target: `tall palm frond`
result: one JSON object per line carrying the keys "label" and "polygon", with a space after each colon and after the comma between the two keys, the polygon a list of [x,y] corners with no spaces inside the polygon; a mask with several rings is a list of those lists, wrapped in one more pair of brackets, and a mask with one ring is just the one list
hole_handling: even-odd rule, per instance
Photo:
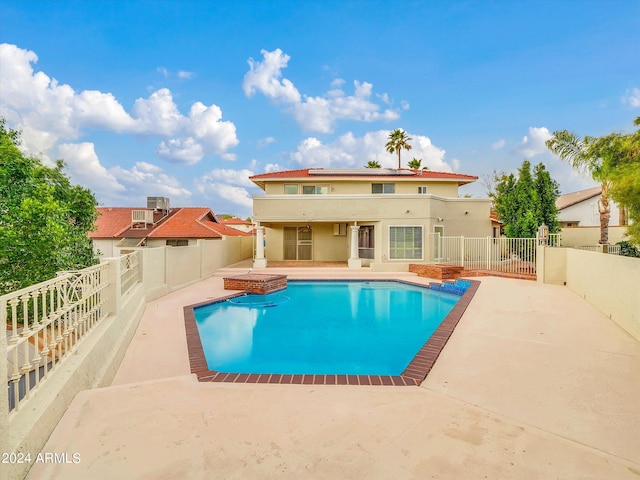
{"label": "tall palm frond", "polygon": [[396,129],[390,133],[388,137],[389,140],[385,146],[387,151],[390,153],[397,153],[398,157],[398,169],[402,168],[401,167],[401,149],[411,150],[411,146],[408,142],[412,140],[412,138],[408,137],[405,131],[401,129]]}

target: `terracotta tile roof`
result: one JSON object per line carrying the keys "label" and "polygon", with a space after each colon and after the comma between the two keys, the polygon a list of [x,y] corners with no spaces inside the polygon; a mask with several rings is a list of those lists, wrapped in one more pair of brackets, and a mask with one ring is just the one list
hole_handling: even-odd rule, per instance
{"label": "terracotta tile roof", "polygon": [[234,225],[252,225],[252,222],[238,218],[233,217],[235,218],[230,218],[220,219],[221,223],[225,224]]}
{"label": "terracotta tile roof", "polygon": [[122,207],[101,208],[97,211],[101,214],[96,222],[96,230],[88,235],[92,238],[220,238],[224,236],[249,236],[250,234],[226,226],[219,223],[210,209],[205,207],[186,207],[173,209],[165,219],[160,212],[153,215],[156,223],[145,228],[131,228],[131,210],[144,210],[140,208]]}
{"label": "terracotta tile roof", "polygon": [[602,186],[598,186],[592,188],[569,193],[568,194],[560,195],[556,200],[556,206],[558,210],[561,210],[591,198],[596,197],[602,193]]}
{"label": "terracotta tile roof", "polygon": [[459,185],[470,183],[478,179],[478,177],[469,175],[446,172],[440,172],[428,170],[394,169],[338,169],[308,168],[307,169],[291,170],[265,173],[256,175],[249,177],[252,181],[262,187],[265,181],[273,181],[289,179],[343,178],[350,179],[400,179],[413,181],[436,180],[457,180]]}

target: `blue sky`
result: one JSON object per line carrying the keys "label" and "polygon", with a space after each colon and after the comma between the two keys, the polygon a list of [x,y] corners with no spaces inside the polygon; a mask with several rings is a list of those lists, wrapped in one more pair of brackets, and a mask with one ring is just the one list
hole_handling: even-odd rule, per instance
{"label": "blue sky", "polygon": [[[546,151],[544,142],[554,130],[568,129],[583,135],[602,135],[615,131],[633,131],[633,119],[640,115],[640,1],[428,1],[63,1],[0,1],[0,113],[12,128],[22,130],[23,150],[48,162],[63,157],[71,180],[91,188],[104,206],[145,206],[145,196],[169,196],[173,206],[207,206],[217,212],[251,216],[251,197],[261,191],[248,180],[249,175],[275,170],[314,167],[362,167],[371,159],[392,168],[398,160],[383,149],[389,131],[402,127],[413,139],[413,150],[403,153],[403,163],[416,156],[430,169],[485,176],[494,170],[514,172],[524,159],[544,163],[565,193],[595,185]],[[484,197],[486,188],[479,181],[460,192]]]}

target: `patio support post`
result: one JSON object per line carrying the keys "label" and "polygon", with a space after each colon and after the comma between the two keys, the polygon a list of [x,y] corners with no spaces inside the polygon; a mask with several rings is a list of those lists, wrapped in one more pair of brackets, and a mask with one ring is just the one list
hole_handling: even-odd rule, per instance
{"label": "patio support post", "polygon": [[253,268],[266,268],[267,264],[267,260],[265,257],[264,252],[265,242],[264,227],[260,226],[256,226],[256,255],[253,264]]}
{"label": "patio support post", "polygon": [[350,227],[351,231],[350,244],[350,257],[348,261],[348,268],[361,268],[362,264],[361,260],[359,257],[358,247],[359,233],[359,226],[355,225]]}

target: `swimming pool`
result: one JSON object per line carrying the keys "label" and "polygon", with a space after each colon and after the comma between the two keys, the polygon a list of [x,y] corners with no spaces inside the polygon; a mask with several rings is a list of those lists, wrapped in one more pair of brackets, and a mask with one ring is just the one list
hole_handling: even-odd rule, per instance
{"label": "swimming pool", "polygon": [[392,281],[290,281],[286,290],[266,295],[244,295],[192,309],[208,370],[218,372],[232,372],[236,374],[289,375],[349,375],[400,376],[462,297],[450,293],[439,292],[417,285]]}

